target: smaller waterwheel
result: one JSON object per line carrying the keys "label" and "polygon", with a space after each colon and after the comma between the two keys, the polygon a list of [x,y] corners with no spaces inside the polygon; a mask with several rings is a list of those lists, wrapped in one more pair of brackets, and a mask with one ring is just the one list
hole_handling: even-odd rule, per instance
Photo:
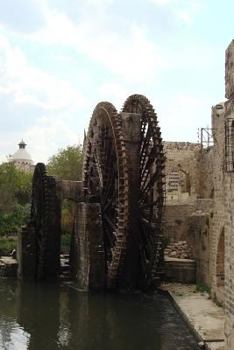
{"label": "smaller waterwheel", "polygon": [[[131,239],[137,240],[139,254],[140,256],[140,272],[138,276],[138,283],[143,287],[149,287],[157,277],[161,250],[161,228],[162,212],[164,196],[164,185],[163,181],[164,173],[164,164],[165,160],[160,129],[158,125],[157,116],[152,106],[147,98],[141,95],[132,95],[125,102],[123,108],[123,113],[132,113],[136,118],[140,119],[140,134],[138,150],[139,157],[138,161],[139,169],[137,169],[138,177],[130,190],[136,192],[134,207],[135,212],[132,215],[135,221],[134,230],[130,235]],[[131,251],[131,245],[127,248]]]}
{"label": "smaller waterwheel", "polygon": [[41,163],[38,163],[35,168],[33,177],[32,190],[31,216],[30,221],[34,228],[35,240],[35,252],[36,256],[35,269],[35,280],[44,280],[58,277],[60,263],[59,259],[60,253],[60,213],[59,202],[56,196],[56,183],[54,177],[47,176],[45,164]]}

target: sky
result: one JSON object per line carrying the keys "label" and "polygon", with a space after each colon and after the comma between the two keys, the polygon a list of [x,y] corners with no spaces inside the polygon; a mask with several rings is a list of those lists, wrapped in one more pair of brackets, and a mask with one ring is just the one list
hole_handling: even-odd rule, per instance
{"label": "sky", "polygon": [[137,93],[142,94],[149,98],[157,113],[163,139],[167,141],[198,141],[197,132],[198,128],[210,126],[211,106],[224,100],[224,64],[225,50],[234,36],[233,14],[234,10],[234,0],[125,0],[0,0],[0,161],[6,161],[8,155],[16,152],[18,142],[23,138],[35,163],[40,161],[45,162],[60,149],[70,145],[82,143],[84,130],[88,128],[89,121],[96,104],[101,101],[110,101],[119,111],[128,96]]}

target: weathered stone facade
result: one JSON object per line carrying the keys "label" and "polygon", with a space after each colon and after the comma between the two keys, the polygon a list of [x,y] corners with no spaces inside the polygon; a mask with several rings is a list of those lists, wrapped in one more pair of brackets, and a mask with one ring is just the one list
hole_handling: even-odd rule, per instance
{"label": "weathered stone facade", "polygon": [[226,317],[225,328],[226,350],[234,350],[234,215],[234,65],[234,40],[226,50],[225,95],[228,101],[215,105],[212,109],[212,130],[214,142],[213,146],[205,148],[201,144],[171,143],[165,145],[167,156],[166,174],[167,178],[167,201],[164,219],[165,236],[169,242],[177,242],[184,239],[191,246],[196,264],[196,281],[205,285],[210,288],[212,298],[225,307]]}
{"label": "weathered stone facade", "polygon": [[[224,217],[225,221],[225,226],[224,231],[221,235],[219,242],[219,249],[223,249],[225,270],[224,268],[225,292],[225,308],[227,316],[225,326],[226,346],[228,350],[234,349],[234,287],[233,283],[234,279],[234,228],[233,224],[234,216],[234,92],[234,69],[233,65],[234,55],[234,42],[233,40],[226,51],[226,71],[225,73],[226,97],[230,99],[225,103],[225,112],[224,110],[225,123],[223,127],[224,131],[225,141],[223,149],[224,159],[224,164],[222,164],[225,170],[224,185],[225,199],[224,197],[225,215]],[[220,282],[218,278],[216,282]]]}
{"label": "weathered stone facade", "polygon": [[[189,256],[196,260],[197,268],[197,280],[202,283],[207,284],[207,280],[201,271],[208,271],[207,258],[204,258],[200,248],[201,242],[204,250],[207,250],[207,242],[204,243],[204,239],[201,239],[205,230],[201,229],[206,221],[206,206],[201,199],[201,184],[200,173],[201,145],[197,143],[196,144],[183,142],[165,142],[164,146],[166,153],[166,202],[164,220],[164,233],[165,241],[171,245],[185,241],[193,255],[188,251]],[[179,258],[178,254],[175,254],[175,258]],[[202,204],[204,208],[201,211]]]}
{"label": "weathered stone facade", "polygon": [[166,199],[168,204],[177,202],[182,203],[184,200],[186,203],[193,200],[197,197],[198,187],[198,180],[196,162],[197,164],[197,154],[200,149],[200,144],[195,144],[187,142],[164,142],[164,149],[167,160],[166,165],[166,180],[167,194]]}

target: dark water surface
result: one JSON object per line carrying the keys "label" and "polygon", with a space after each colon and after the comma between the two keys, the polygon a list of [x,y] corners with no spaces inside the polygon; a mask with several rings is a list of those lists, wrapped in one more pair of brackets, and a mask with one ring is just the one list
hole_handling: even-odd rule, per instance
{"label": "dark water surface", "polygon": [[197,350],[196,342],[175,310],[170,301],[166,296],[157,293],[152,296],[146,296],[142,294],[129,295],[93,294],[80,293],[73,289],[66,286],[23,284],[14,281],[0,280],[0,350],[54,350],[58,349],[99,350]]}

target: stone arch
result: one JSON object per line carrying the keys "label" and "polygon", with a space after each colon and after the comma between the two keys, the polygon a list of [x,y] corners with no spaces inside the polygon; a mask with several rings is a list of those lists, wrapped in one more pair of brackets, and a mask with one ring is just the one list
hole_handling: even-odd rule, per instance
{"label": "stone arch", "polygon": [[224,287],[225,277],[225,235],[224,228],[223,228],[220,234],[217,248],[216,263],[216,284],[218,288],[220,287]]}

